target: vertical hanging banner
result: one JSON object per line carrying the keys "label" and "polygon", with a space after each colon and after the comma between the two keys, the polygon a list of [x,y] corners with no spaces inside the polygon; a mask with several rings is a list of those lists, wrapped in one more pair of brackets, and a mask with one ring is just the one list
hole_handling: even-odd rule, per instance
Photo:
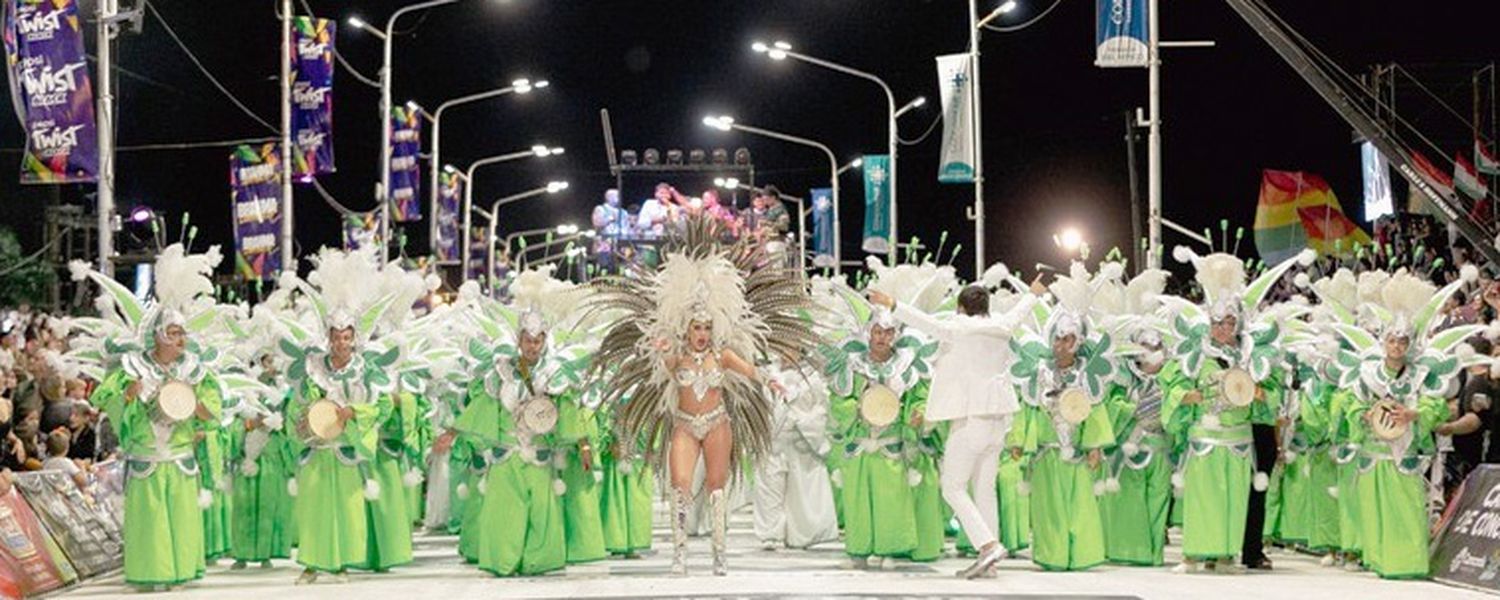
{"label": "vertical hanging banner", "polygon": [[315,175],[335,172],[332,136],[333,92],[335,25],[332,21],[308,17],[295,17],[292,24],[292,109],[293,169],[295,180],[302,183],[310,182]]}
{"label": "vertical hanging banner", "polygon": [[462,253],[460,235],[462,228],[462,200],[464,196],[464,183],[460,174],[441,171],[435,185],[439,186],[438,204],[436,208],[437,222],[437,238],[434,245],[436,252],[436,260],[441,263],[456,263],[461,260]]}
{"label": "vertical hanging banner", "polygon": [[13,98],[26,133],[26,145],[21,164],[20,182],[24,184],[52,184],[96,181],[98,168],[97,136],[91,80],[89,76],[76,0],[5,0],[6,24],[4,35]]}
{"label": "vertical hanging banner", "polygon": [[1129,67],[1145,67],[1149,65],[1148,28],[1149,24],[1147,0],[1096,0],[1096,66],[1106,68]]}
{"label": "vertical hanging banner", "polygon": [[470,233],[470,253],[469,263],[466,269],[465,279],[483,280],[491,250],[488,238],[488,228],[484,226],[472,226]]}
{"label": "vertical hanging banner", "polygon": [[1390,174],[1387,160],[1371,142],[1367,141],[1361,144],[1361,153],[1364,190],[1364,221],[1372,223],[1382,216],[1394,214],[1394,198],[1391,185]]}
{"label": "vertical hanging banner", "polygon": [[422,220],[422,213],[419,198],[421,172],[419,161],[422,118],[420,112],[410,110],[404,106],[393,107],[390,126],[392,127],[390,158],[390,188],[388,196],[393,220],[400,222],[412,222]]}
{"label": "vertical hanging banner", "polygon": [[346,250],[356,250],[363,247],[379,245],[379,210],[362,213],[352,213],[342,216],[343,228],[343,242]]}
{"label": "vertical hanging banner", "polygon": [[864,155],[862,165],[864,179],[865,201],[862,248],[866,253],[883,254],[889,252],[890,206],[889,155]]}
{"label": "vertical hanging banner", "polygon": [[975,174],[974,157],[973,107],[971,89],[972,82],[971,57],[967,52],[936,57],[943,115],[943,141],[938,172],[939,183],[973,183]]}
{"label": "vertical hanging banner", "polygon": [[281,268],[282,260],[279,249],[281,221],[281,170],[279,148],[274,142],[256,147],[241,145],[230,155],[230,174],[232,213],[234,219],[235,259],[235,272],[247,280],[263,280],[275,277]]}
{"label": "vertical hanging banner", "polygon": [[833,201],[831,188],[812,188],[810,192],[813,222],[812,247],[814,255],[813,264],[817,267],[832,267],[834,260],[834,226],[832,213]]}

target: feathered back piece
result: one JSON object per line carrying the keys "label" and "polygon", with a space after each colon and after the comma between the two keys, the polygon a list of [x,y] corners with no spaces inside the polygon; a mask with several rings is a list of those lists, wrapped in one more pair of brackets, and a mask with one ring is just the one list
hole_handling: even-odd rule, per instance
{"label": "feathered back piece", "polygon": [[377,327],[388,318],[387,311],[410,312],[411,302],[397,307],[398,296],[415,299],[401,292],[416,284],[402,284],[399,266],[389,265],[387,269],[398,273],[382,273],[376,247],[365,247],[351,251],[324,247],[314,259],[315,267],[304,281],[289,270],[283,273],[279,285],[284,288],[298,288],[311,303],[320,323],[319,331],[310,332],[312,340],[320,340],[332,329],[354,328],[357,341],[363,342],[375,335]]}
{"label": "feathered back piece", "polygon": [[[733,350],[748,362],[763,356],[794,356],[812,360],[819,340],[810,314],[816,310],[801,273],[773,262],[750,239],[726,244],[723,226],[711,218],[691,217],[663,243],[662,254],[666,259],[656,271],[632,264],[623,275],[593,281],[593,296],[587,300],[588,310],[614,316],[595,357],[594,372],[604,380],[604,399],[619,406],[615,413],[620,439],[648,439],[663,453],[673,428],[672,413],[678,402],[678,389],[654,343],[662,338],[671,342],[670,354],[680,354],[688,328],[695,319],[712,322],[715,346]],[[726,371],[721,394],[736,444],[730,472],[739,474],[741,461],[769,452],[772,405],[763,386]]]}
{"label": "feathered back piece", "polygon": [[867,286],[869,290],[879,291],[893,298],[899,303],[907,305],[929,314],[938,311],[944,304],[960,287],[954,267],[927,262],[918,264],[902,264],[887,267],[879,256],[870,256],[866,258],[867,265],[875,276]]}

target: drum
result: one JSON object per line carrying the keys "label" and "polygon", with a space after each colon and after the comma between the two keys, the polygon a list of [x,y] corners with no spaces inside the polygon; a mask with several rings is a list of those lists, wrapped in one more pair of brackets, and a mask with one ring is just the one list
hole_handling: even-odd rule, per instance
{"label": "drum", "polygon": [[1247,371],[1237,368],[1232,368],[1222,372],[1219,387],[1220,396],[1231,406],[1239,408],[1248,406],[1254,401],[1257,387],[1254,379]]}
{"label": "drum", "polygon": [[877,427],[885,427],[895,422],[899,416],[901,408],[901,400],[894,390],[882,384],[871,383],[861,395],[859,403],[859,411],[861,418],[871,425]]}
{"label": "drum", "polygon": [[1389,441],[1397,440],[1405,435],[1409,429],[1409,423],[1398,423],[1396,417],[1404,408],[1402,404],[1388,398],[1375,403],[1370,410],[1370,421],[1372,433],[1380,440]]}
{"label": "drum", "polygon": [[339,437],[343,433],[344,425],[339,416],[340,406],[336,403],[327,399],[314,402],[308,409],[306,417],[308,428],[314,436],[323,441],[331,441]]}
{"label": "drum", "polygon": [[550,433],[556,426],[558,415],[556,404],[548,397],[544,395],[535,395],[523,403],[518,409],[518,421],[522,428],[534,435],[540,435]]}
{"label": "drum", "polygon": [[184,421],[193,417],[196,411],[198,402],[194,388],[185,382],[173,380],[162,385],[157,394],[156,405],[157,411],[161,418],[174,423]]}
{"label": "drum", "polygon": [[1070,388],[1059,394],[1056,405],[1059,414],[1066,423],[1073,425],[1078,425],[1087,419],[1092,410],[1092,401],[1086,392],[1078,388]]}

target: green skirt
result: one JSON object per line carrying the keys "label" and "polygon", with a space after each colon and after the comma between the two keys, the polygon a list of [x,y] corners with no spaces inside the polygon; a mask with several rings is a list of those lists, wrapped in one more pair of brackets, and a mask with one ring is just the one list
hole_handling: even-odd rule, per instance
{"label": "green skirt", "polygon": [[297,562],[307,568],[327,572],[338,572],[350,568],[365,568],[369,560],[368,544],[370,540],[368,508],[364,495],[364,481],[357,467],[340,461],[335,449],[320,449],[312,451],[299,470],[296,480],[298,491],[295,501],[295,514],[298,536]]}
{"label": "green skirt", "polygon": [[124,552],[124,579],[130,585],[173,585],[202,578],[206,567],[203,537],[203,513],[198,504],[199,483],[197,478],[186,474],[174,463],[158,463],[148,477],[138,477],[127,473],[123,534]]}
{"label": "green skirt", "polygon": [[656,483],[652,469],[643,461],[632,461],[627,472],[623,472],[613,456],[607,455],[602,458],[601,466],[604,475],[600,497],[604,543],[607,550],[615,554],[626,554],[651,548],[652,542],[653,500]]}
{"label": "green skirt", "polygon": [[473,541],[473,560],[479,568],[499,576],[534,575],[561,569],[567,564],[566,529],[561,499],[554,491],[551,468],[531,465],[517,458],[510,458],[490,468],[483,480],[483,497],[477,499],[471,496],[471,503],[479,505],[472,529],[466,524],[464,531]]}

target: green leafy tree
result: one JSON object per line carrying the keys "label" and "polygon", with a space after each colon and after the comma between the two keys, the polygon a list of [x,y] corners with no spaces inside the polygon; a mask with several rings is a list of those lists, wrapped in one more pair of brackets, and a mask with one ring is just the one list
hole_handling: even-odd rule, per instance
{"label": "green leafy tree", "polygon": [[55,275],[41,255],[33,257],[24,253],[14,231],[7,227],[0,226],[0,306],[15,306],[22,303],[44,304],[48,297],[48,287]]}

